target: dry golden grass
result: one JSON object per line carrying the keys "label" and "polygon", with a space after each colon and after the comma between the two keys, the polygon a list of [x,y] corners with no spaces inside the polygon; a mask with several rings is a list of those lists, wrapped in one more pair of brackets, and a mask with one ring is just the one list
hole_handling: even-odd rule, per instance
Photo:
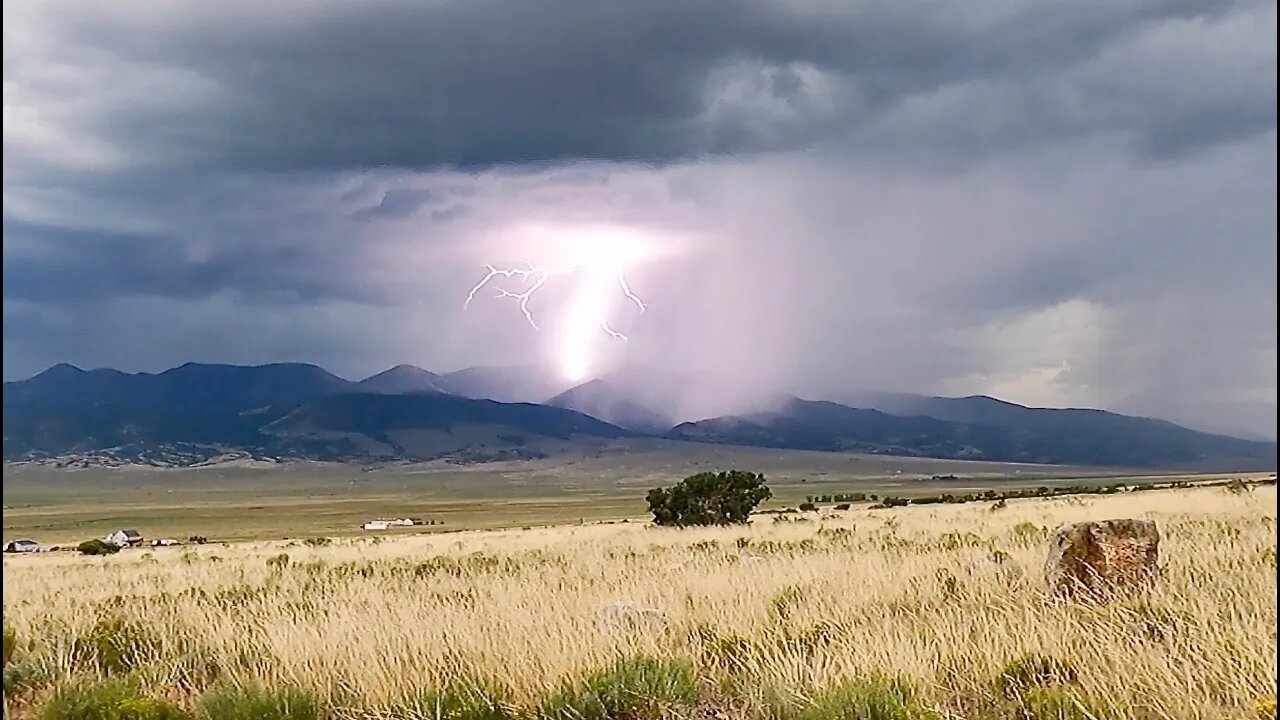
{"label": "dry golden grass", "polygon": [[[800,523],[758,516],[749,527],[673,530],[649,527],[642,522],[412,537],[336,539],[325,548],[280,542],[128,551],[104,559],[59,554],[4,559],[4,621],[19,637],[20,659],[46,667],[53,679],[15,706],[20,712],[66,676],[94,672],[73,650],[101,616],[138,621],[160,645],[155,658],[134,671],[146,682],[185,703],[201,690],[203,666],[226,681],[307,686],[336,706],[371,711],[462,674],[497,678],[512,689],[516,701],[529,704],[560,683],[630,654],[688,658],[696,665],[707,697],[732,717],[770,717],[821,689],[875,669],[909,678],[930,705],[949,717],[976,717],[997,692],[992,681],[1009,662],[1028,651],[1067,661],[1078,670],[1078,692],[1109,703],[1125,718],[1256,718],[1258,701],[1274,697],[1276,674],[1276,492],[1269,486],[1240,495],[1217,488],[1012,502],[994,513],[986,503],[813,513]],[[1116,517],[1149,517],[1160,527],[1163,579],[1144,596],[1096,606],[1051,603],[1043,597],[1040,582],[1048,531],[1065,522]],[[648,629],[610,629],[600,624],[600,608],[622,600],[663,610],[665,618]],[[287,553],[288,565],[268,559]]]}

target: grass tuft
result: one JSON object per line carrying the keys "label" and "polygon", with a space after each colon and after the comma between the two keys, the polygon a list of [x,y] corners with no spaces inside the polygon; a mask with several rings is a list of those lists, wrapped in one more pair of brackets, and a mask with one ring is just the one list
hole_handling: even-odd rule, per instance
{"label": "grass tuft", "polygon": [[1012,661],[1001,671],[996,680],[996,684],[1001,693],[1008,697],[1020,695],[1034,688],[1062,685],[1077,682],[1077,673],[1074,667],[1066,661],[1036,654],[1027,653]]}
{"label": "grass tuft", "polygon": [[61,687],[40,707],[38,717],[42,720],[190,720],[190,715],[172,702],[144,693],[135,682],[123,679],[110,679],[104,682],[75,684]]}
{"label": "grass tuft", "polygon": [[202,720],[247,720],[251,718],[258,720],[320,720],[324,717],[319,701],[311,692],[298,688],[285,688],[269,689],[251,685],[235,687],[225,687],[211,690],[200,698],[198,717]]}
{"label": "grass tuft", "polygon": [[906,680],[875,673],[864,677],[838,685],[815,696],[796,714],[795,720],[941,720],[942,716],[919,701],[913,688]]}
{"label": "grass tuft", "polygon": [[618,660],[607,668],[564,686],[544,701],[538,711],[538,716],[547,720],[652,720],[668,717],[676,709],[693,705],[697,696],[696,674],[691,664],[682,660],[657,659],[643,656]]}
{"label": "grass tuft", "polygon": [[157,654],[159,643],[141,623],[116,616],[101,617],[85,634],[75,640],[76,655],[93,664],[105,675],[123,674],[154,658]]}
{"label": "grass tuft", "polygon": [[495,683],[471,678],[465,678],[452,681],[441,687],[400,703],[392,710],[391,717],[397,720],[514,720],[518,714],[516,706],[511,702],[507,690]]}
{"label": "grass tuft", "polygon": [[12,660],[16,659],[18,644],[16,632],[13,628],[6,626],[3,629],[3,665],[7,666]]}

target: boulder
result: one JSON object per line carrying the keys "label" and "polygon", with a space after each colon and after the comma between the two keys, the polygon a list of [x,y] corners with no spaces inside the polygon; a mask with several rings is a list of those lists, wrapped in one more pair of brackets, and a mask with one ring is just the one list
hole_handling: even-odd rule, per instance
{"label": "boulder", "polygon": [[662,625],[665,614],[660,609],[644,607],[630,601],[623,601],[604,606],[599,612],[599,620],[606,628],[616,630],[634,630],[658,627]]}
{"label": "boulder", "polygon": [[1045,568],[1045,574],[1051,595],[1059,597],[1091,596],[1101,597],[1120,591],[1141,587],[1153,579],[1158,571],[1159,532],[1154,522],[1135,519],[1114,519],[1103,521],[1075,523],[1060,527],[1052,538]]}

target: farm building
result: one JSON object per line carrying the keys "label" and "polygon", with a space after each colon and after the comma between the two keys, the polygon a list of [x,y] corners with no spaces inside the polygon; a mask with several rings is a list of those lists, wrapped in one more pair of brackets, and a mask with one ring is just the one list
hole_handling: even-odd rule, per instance
{"label": "farm building", "polygon": [[6,553],[27,552],[35,552],[39,550],[39,544],[34,540],[27,538],[20,538],[5,543],[2,551]]}
{"label": "farm building", "polygon": [[104,538],[105,542],[113,544],[119,547],[126,547],[140,545],[143,541],[141,534],[135,529],[120,529],[108,535]]}
{"label": "farm building", "polygon": [[402,518],[398,519],[377,519],[366,522],[362,527],[366,530],[385,530],[394,527],[405,527],[419,525],[435,524],[433,522],[429,523],[423,519],[417,518]]}
{"label": "farm building", "polygon": [[152,547],[175,546],[180,544],[178,540],[166,538],[154,539],[150,542]]}

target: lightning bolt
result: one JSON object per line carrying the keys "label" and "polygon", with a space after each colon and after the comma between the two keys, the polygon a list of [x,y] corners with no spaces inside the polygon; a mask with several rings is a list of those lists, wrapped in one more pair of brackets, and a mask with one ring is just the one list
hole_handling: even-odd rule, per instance
{"label": "lightning bolt", "polygon": [[637,296],[633,293],[628,284],[624,275],[619,273],[617,277],[619,285],[624,295],[636,304],[639,310],[643,312],[647,309],[646,304]]}
{"label": "lightning bolt", "polygon": [[601,329],[607,334],[616,339],[619,339],[625,341],[629,341],[629,338],[625,335],[612,329],[608,324],[607,321],[602,321],[600,325]]}
{"label": "lightning bolt", "polygon": [[497,268],[491,265],[486,265],[487,273],[485,277],[471,289],[464,303],[464,311],[478,292],[492,280],[496,277],[501,276],[509,278],[518,277],[524,282],[529,282],[531,278],[533,282],[525,291],[517,293],[499,288],[497,298],[508,298],[516,300],[521,311],[532,328],[541,331],[528,307],[529,300],[546,282],[550,277],[552,273],[548,270],[536,267],[530,262],[527,268]]}
{"label": "lightning bolt", "polygon": [[[497,299],[514,299],[529,325],[535,330],[541,331],[528,305],[531,299],[553,275],[567,274],[577,272],[580,268],[558,271],[536,266],[531,262],[527,262],[525,267],[496,267],[492,265],[486,265],[486,274],[468,293],[462,309],[467,309],[479,291],[496,278],[517,278],[528,286],[522,292],[515,292],[497,287]],[[624,275],[620,272],[617,276],[617,283],[623,295],[637,306],[640,312],[647,311],[647,305],[630,287]],[[626,335],[611,328],[606,321],[601,321],[600,326],[601,330],[612,338],[629,341]]]}

